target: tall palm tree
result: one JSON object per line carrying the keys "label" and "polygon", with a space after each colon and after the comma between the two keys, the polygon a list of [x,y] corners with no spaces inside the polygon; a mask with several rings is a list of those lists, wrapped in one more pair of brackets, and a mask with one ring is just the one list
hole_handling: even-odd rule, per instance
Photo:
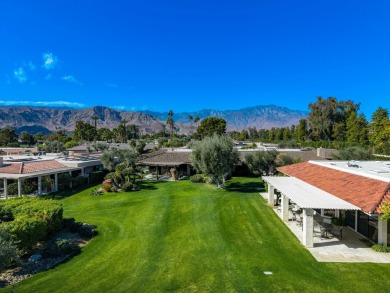
{"label": "tall palm tree", "polygon": [[126,127],[126,123],[129,121],[125,119],[127,118],[125,118],[121,120],[121,124],[123,125],[123,136],[122,143],[126,143],[127,139]]}
{"label": "tall palm tree", "polygon": [[194,121],[196,125],[196,127],[198,127],[198,123],[200,119],[197,115],[194,119]]}
{"label": "tall palm tree", "polygon": [[191,115],[189,115],[188,118],[190,121],[190,134],[192,132],[192,128],[193,116]]}
{"label": "tall palm tree", "polygon": [[168,113],[168,118],[166,122],[166,123],[170,128],[170,136],[171,140],[173,138],[174,122],[173,117],[174,113],[171,109]]}
{"label": "tall palm tree", "polygon": [[91,116],[91,119],[94,120],[94,129],[95,127],[94,142],[96,146],[97,127],[97,121],[99,118],[99,116],[95,115]]}

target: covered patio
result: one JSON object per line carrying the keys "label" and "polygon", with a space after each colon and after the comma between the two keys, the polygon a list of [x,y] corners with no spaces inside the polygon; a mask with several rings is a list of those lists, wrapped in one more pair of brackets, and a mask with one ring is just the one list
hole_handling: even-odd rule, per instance
{"label": "covered patio", "polygon": [[[335,217],[339,217],[341,213],[348,210],[356,213],[361,209],[353,205],[324,191],[293,177],[272,177],[264,176],[263,180],[268,183],[268,193],[261,194],[286,225],[319,262],[365,262],[390,263],[390,255],[379,253],[374,251],[363,241],[365,237],[348,227],[343,227],[341,231],[334,225],[335,231],[340,231],[336,234],[330,231],[325,234],[320,230],[319,221],[329,218],[324,216],[324,210],[334,210]],[[302,210],[302,223],[296,221],[292,206],[299,206]],[[280,206],[276,205],[277,197],[275,191],[280,193]],[[385,238],[383,233],[379,238]]]}

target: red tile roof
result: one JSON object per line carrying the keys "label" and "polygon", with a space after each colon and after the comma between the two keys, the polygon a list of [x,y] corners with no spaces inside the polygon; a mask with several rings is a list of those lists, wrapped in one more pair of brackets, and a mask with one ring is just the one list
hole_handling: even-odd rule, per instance
{"label": "red tile roof", "polygon": [[279,171],[289,176],[294,177],[323,190],[356,206],[369,213],[376,212],[376,213],[380,212],[379,206],[383,200],[387,198],[390,202],[389,183],[374,179],[337,170],[318,165],[308,162],[304,162],[277,168]]}
{"label": "red tile roof", "polygon": [[20,162],[4,163],[0,168],[0,173],[11,174],[27,174],[41,172],[49,171],[59,169],[63,169],[68,167],[54,160],[47,160],[45,161]]}

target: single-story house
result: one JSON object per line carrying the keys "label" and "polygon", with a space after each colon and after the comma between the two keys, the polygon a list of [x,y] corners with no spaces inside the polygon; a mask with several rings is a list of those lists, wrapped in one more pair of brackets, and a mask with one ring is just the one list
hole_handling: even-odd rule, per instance
{"label": "single-story house", "polygon": [[271,206],[275,206],[275,189],[281,194],[281,219],[287,223],[289,215],[289,205],[291,201],[303,208],[303,244],[307,247],[313,247],[313,216],[317,213],[323,214],[326,210],[333,211],[335,217],[343,217],[351,229],[377,243],[387,245],[390,226],[381,217],[382,212],[381,207],[385,201],[390,201],[390,162],[364,161],[360,162],[350,161],[310,161],[281,167],[277,169],[286,176],[264,176],[263,180],[268,183],[268,202]]}

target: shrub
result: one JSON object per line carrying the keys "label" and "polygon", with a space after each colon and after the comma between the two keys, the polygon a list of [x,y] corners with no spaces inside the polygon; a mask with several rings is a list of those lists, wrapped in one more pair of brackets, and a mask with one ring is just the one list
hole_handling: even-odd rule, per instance
{"label": "shrub", "polygon": [[194,183],[206,183],[206,177],[202,174],[196,174],[190,177],[190,181]]}
{"label": "shrub", "polygon": [[110,191],[113,192],[118,192],[118,188],[116,186],[112,185]]}
{"label": "shrub", "polygon": [[66,255],[71,254],[76,254],[80,252],[80,247],[75,243],[66,239],[57,239],[54,241],[52,241],[48,243],[43,252],[43,256],[46,257],[57,257]]}
{"label": "shrub", "polygon": [[17,195],[18,193],[18,186],[17,182],[13,182],[15,183],[8,184],[8,194],[11,195]]}
{"label": "shrub", "polygon": [[121,189],[126,192],[131,191],[132,191],[134,186],[133,185],[131,182],[124,182],[126,183],[122,184]]}
{"label": "shrub", "polygon": [[390,252],[390,247],[386,246],[382,244],[375,244],[372,246],[370,247],[375,251],[379,252],[388,253]]}
{"label": "shrub", "polygon": [[1,234],[0,236],[0,271],[6,268],[16,264],[19,262],[21,253],[15,241],[11,239],[5,239]]}
{"label": "shrub", "polygon": [[90,192],[90,195],[97,196],[98,196],[103,194],[103,189],[94,188],[94,190],[93,188]]}
{"label": "shrub", "polygon": [[91,225],[86,224],[82,224],[78,232],[80,236],[81,236],[85,238],[92,238],[94,236],[95,232],[95,227]]}
{"label": "shrub", "polygon": [[72,218],[64,218],[62,222],[62,225],[64,229],[66,229],[70,230],[72,226],[73,224],[74,226],[75,220],[72,216]]}
{"label": "shrub", "polygon": [[2,223],[0,227],[0,233],[9,237],[7,240],[11,240],[17,242],[19,249],[26,252],[30,251],[37,242],[44,239],[47,234],[47,225],[42,219],[34,218],[20,217],[11,222]]}
{"label": "shrub", "polygon": [[110,192],[112,187],[112,184],[106,183],[105,182],[102,186],[102,189],[107,192]]}
{"label": "shrub", "polygon": [[96,172],[91,172],[89,176],[90,176],[90,182],[93,183],[99,182],[103,181],[105,173],[102,171],[94,171]]}

